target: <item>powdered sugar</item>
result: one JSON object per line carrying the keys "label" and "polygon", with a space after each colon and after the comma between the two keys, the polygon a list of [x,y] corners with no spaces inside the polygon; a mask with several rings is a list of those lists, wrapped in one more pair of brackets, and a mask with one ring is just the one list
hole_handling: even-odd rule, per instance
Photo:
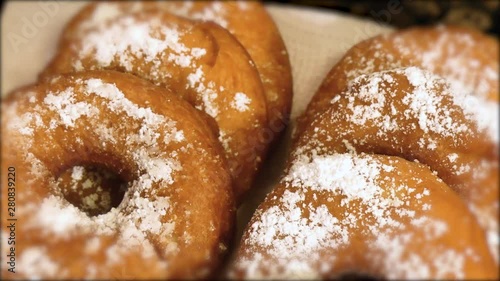
{"label": "powdered sugar", "polygon": [[234,99],[231,103],[231,106],[235,109],[241,112],[245,111],[249,109],[249,105],[251,101],[248,97],[248,96],[243,93],[239,92],[237,94],[236,92]]}
{"label": "powdered sugar", "polygon": [[452,153],[448,155],[448,157],[449,161],[453,163],[454,162],[455,162],[458,157],[458,154],[454,153]]}
{"label": "powdered sugar", "polygon": [[84,168],[85,167],[80,166],[77,166],[73,167],[71,176],[73,181],[78,181],[82,179],[83,178]]}
{"label": "powdered sugar", "polygon": [[199,11],[193,10],[193,2],[189,1],[184,1],[181,6],[171,10],[176,14],[182,16],[187,17],[198,20],[207,21],[212,21],[225,28],[228,28],[228,23],[226,17],[227,12],[224,8],[223,4],[216,1],[213,1],[203,9]]}
{"label": "powdered sugar", "polygon": [[[446,81],[439,77],[415,67],[410,67],[388,71],[378,72],[368,75],[363,75],[353,80],[345,95],[335,97],[331,102],[332,104],[339,103],[340,99],[348,100],[346,107],[350,112],[346,118],[351,122],[360,126],[367,124],[373,124],[380,128],[378,135],[383,136],[388,136],[394,132],[404,130],[403,126],[407,126],[407,130],[421,130],[427,137],[421,140],[421,147],[433,146],[433,134],[440,138],[444,137],[458,143],[457,135],[482,133],[489,137],[493,143],[498,143],[498,104],[476,96],[467,95],[462,91],[450,86]],[[393,89],[402,80],[401,76],[405,77],[412,87],[408,93],[401,91],[392,92],[387,89]],[[466,121],[457,120],[456,115],[462,116]],[[396,82],[392,75],[399,76]],[[387,108],[393,109],[387,113]]]}
{"label": "powdered sugar", "polygon": [[[179,95],[198,109],[213,117],[219,126],[219,131],[227,137],[222,139],[226,154],[232,163],[242,162],[242,155],[248,151],[255,160],[250,159],[236,166],[242,169],[245,176],[249,178],[256,171],[253,163],[261,158],[256,151],[255,144],[248,144],[248,138],[242,135],[256,132],[269,121],[274,117],[267,118],[266,108],[275,109],[273,115],[281,115],[282,109],[286,107],[290,96],[286,95],[266,107],[265,100],[268,93],[276,94],[290,85],[280,85],[282,80],[268,77],[261,82],[268,81],[272,90],[264,92],[267,87],[253,87],[254,83],[245,83],[249,79],[260,84],[257,70],[249,55],[231,34],[231,28],[227,20],[233,18],[232,12],[243,8],[250,8],[248,12],[259,16],[266,17],[265,11],[258,5],[236,5],[232,3],[215,2],[195,3],[190,1],[146,2],[139,2],[108,3],[109,7],[100,7],[101,3],[89,5],[85,12],[80,13],[74,24],[68,27],[65,34],[69,40],[67,48],[63,48],[54,61],[55,69],[66,72],[72,70],[107,69],[130,73],[145,79],[159,86],[164,87]],[[276,58],[273,52],[260,52],[257,57],[265,62],[263,75],[287,68],[289,64],[280,58],[277,64],[270,63]],[[249,180],[243,178],[236,183],[237,189],[247,189]],[[263,34],[263,38],[278,39],[279,35],[274,31],[268,34]],[[108,8],[112,10],[110,17],[98,16]],[[224,72],[220,69],[240,69],[238,73]],[[230,165],[231,172],[240,174],[235,165]],[[70,57],[71,63],[62,64],[66,59],[66,55]],[[274,27],[272,21],[265,19],[270,28]],[[234,116],[242,117],[236,123],[232,121]],[[229,27],[228,32],[219,26]],[[238,29],[242,29],[239,24],[234,24]],[[288,81],[288,75],[282,82]],[[71,36],[74,32],[79,36]]]}
{"label": "powdered sugar", "polygon": [[117,232],[122,233],[121,238],[117,243],[119,247],[130,248],[135,247],[140,245],[145,246],[144,251],[148,250],[148,255],[153,255],[154,251],[148,241],[147,234],[166,236],[171,235],[173,230],[172,223],[166,224],[162,223],[162,218],[166,215],[169,208],[169,203],[167,198],[163,197],[153,201],[150,199],[141,197],[137,189],[132,186],[124,198],[130,198],[118,207],[105,214],[93,217],[88,216],[77,208],[69,204],[59,197],[52,195],[44,199],[40,205],[40,210],[30,220],[25,222],[28,229],[36,229],[44,225],[40,233],[43,235],[67,237],[73,233],[90,231],[98,235],[112,235]]}
{"label": "powdered sugar", "polygon": [[409,57],[413,57],[416,65],[420,65],[425,69],[435,73],[439,73],[451,83],[456,85],[469,94],[471,93],[477,97],[484,98],[492,91],[491,86],[498,83],[498,74],[493,76],[492,73],[498,73],[498,65],[496,66],[497,70],[492,68],[494,64],[485,64],[480,62],[475,54],[483,45],[469,33],[461,31],[453,31],[442,26],[436,28],[436,38],[426,44],[422,44],[413,40],[403,40],[411,34],[404,34],[400,37],[391,38],[392,41],[403,56]]}
{"label": "powdered sugar", "polygon": [[[86,87],[86,95],[95,95],[108,100],[106,105],[109,110],[119,113],[124,113],[136,120],[142,120],[136,137],[132,134],[127,140],[130,146],[135,146],[139,143],[146,144],[131,152],[133,158],[145,174],[140,176],[138,180],[134,182],[136,187],[130,190],[135,190],[133,198],[137,201],[137,205],[144,207],[139,195],[140,190],[149,189],[153,185],[161,182],[167,186],[173,183],[172,173],[181,169],[174,155],[164,155],[158,154],[156,146],[160,140],[158,129],[164,126],[169,127],[164,141],[182,141],[182,131],[175,130],[175,123],[168,120],[163,116],[153,113],[150,108],[139,107],[126,98],[122,92],[114,85],[106,83],[98,79],[91,79],[79,82]],[[65,208],[53,201],[58,199],[54,197],[49,202],[42,204],[42,216],[33,222],[45,225],[53,225],[54,227],[44,229],[48,231],[53,231],[54,236],[57,232],[61,235],[68,233],[69,229],[76,229],[75,224],[84,221],[85,215],[78,209],[70,205]],[[50,94],[48,96],[66,97],[64,107],[71,111],[80,107],[81,102],[75,102],[72,96],[73,88],[68,88],[56,95]],[[157,209],[153,203],[151,211],[146,212],[152,216],[156,214],[165,215],[165,211]],[[72,177],[75,181],[82,178],[82,169],[74,169]],[[57,112],[62,108],[47,102],[49,110]],[[158,226],[152,228],[152,224],[147,224],[147,229],[159,231]],[[107,134],[101,134],[103,143],[107,141]],[[66,125],[65,119],[54,125]],[[165,200],[163,210],[167,208],[169,203]],[[76,122],[83,114],[71,121]],[[113,216],[114,212],[110,212],[108,216]],[[143,215],[143,227],[146,222]],[[45,220],[56,220],[56,223]],[[67,211],[61,213],[60,208]],[[169,137],[169,133],[176,137]],[[151,156],[156,154],[159,156]]]}
{"label": "powdered sugar", "polygon": [[460,83],[450,84],[450,90],[454,93],[453,98],[454,103],[459,106],[463,111],[463,113],[468,119],[473,121],[479,131],[486,131],[492,141],[498,144],[499,140],[499,107],[498,103],[488,101],[481,97],[471,95],[464,90]]}
{"label": "powdered sugar", "polygon": [[122,12],[119,8],[119,6],[112,2],[108,3],[103,2],[96,6],[95,10],[93,11],[92,16],[90,20],[84,23],[88,25],[83,25],[83,28],[90,28],[92,27],[92,23],[99,23],[116,17],[119,16]]}
{"label": "powdered sugar", "polygon": [[[147,22],[137,22],[131,17],[125,17],[116,24],[112,25],[105,29],[100,29],[99,32],[91,32],[85,38],[82,48],[79,53],[81,58],[87,57],[94,52],[94,57],[101,67],[109,66],[116,58],[128,71],[132,70],[131,60],[133,59],[130,55],[140,55],[141,58],[149,62],[155,59],[168,48],[174,51],[182,51],[184,45],[178,44],[179,34],[175,29],[169,29],[164,35],[166,40],[161,40],[150,35],[154,28],[160,28],[160,23],[158,19]],[[176,55],[173,60],[178,59]]]}
{"label": "powdered sugar", "polygon": [[[69,88],[55,95],[54,93],[50,93],[44,98],[44,103],[47,104],[52,111],[58,112],[61,119],[62,124],[68,127],[73,127],[75,121],[82,116],[90,116],[96,114],[98,110],[90,105],[86,103],[82,102],[74,103],[73,93],[73,89]],[[53,129],[55,125],[53,122],[51,128]]]}
{"label": "powdered sugar", "polygon": [[41,279],[48,273],[54,276],[58,273],[62,273],[62,269],[58,266],[58,264],[52,261],[48,255],[49,251],[43,247],[33,247],[26,250],[20,255],[17,267],[22,268],[26,275],[31,277],[31,279]]}
{"label": "powdered sugar", "polygon": [[[184,132],[176,128],[176,123],[167,117],[153,112],[151,108],[143,107],[126,98],[116,85],[99,79],[77,79],[70,82],[73,86],[57,91],[47,93],[43,103],[22,114],[17,112],[15,104],[9,111],[9,117],[14,125],[9,128],[14,131],[24,128],[30,128],[30,132],[42,132],[54,130],[61,127],[79,129],[87,123],[100,123],[95,129],[95,145],[105,150],[107,146],[125,145],[122,157],[132,160],[137,169],[132,176],[137,178],[130,182],[123,201],[115,208],[104,214],[91,217],[65,200],[56,186],[57,182],[50,174],[44,163],[38,159],[32,151],[34,139],[28,137],[34,133],[27,134],[18,145],[24,148],[24,161],[33,165],[31,173],[35,178],[48,178],[50,193],[39,202],[27,203],[21,208],[26,212],[32,213],[23,220],[23,230],[37,232],[40,237],[58,237],[64,239],[76,234],[91,234],[109,236],[119,233],[117,241],[108,250],[110,259],[106,262],[119,261],[129,249],[140,247],[143,258],[157,256],[157,250],[163,251],[162,255],[172,251],[176,251],[175,244],[169,243],[168,247],[155,249],[150,240],[163,241],[170,238],[176,226],[168,216],[172,210],[172,203],[163,190],[174,184],[174,174],[182,170],[175,151],[170,152],[164,151],[164,145],[175,142],[180,144],[185,141]],[[52,263],[46,254],[41,254],[41,249],[29,247],[21,253],[20,262],[24,265],[27,276],[54,276],[60,270],[57,263]],[[115,116],[124,116],[124,122],[133,129],[126,138],[120,137],[121,124],[114,124],[114,129],[108,129],[109,119]],[[83,167],[73,167],[70,179],[73,183],[82,181],[85,176]],[[99,205],[97,194],[90,194],[82,199],[83,203],[89,207]],[[88,251],[94,251],[98,241],[88,247]],[[90,188],[94,184],[83,182],[82,187]],[[60,117],[51,119],[44,116],[55,116]],[[115,141],[120,140],[120,144]]]}
{"label": "powdered sugar", "polygon": [[[481,100],[488,98],[493,100],[498,93],[498,59],[494,59],[498,52],[498,44],[492,43],[491,39],[477,32],[459,28],[442,26],[436,27],[412,28],[377,37],[361,43],[350,50],[346,55],[334,68],[334,76],[328,78],[325,82],[336,90],[333,92],[342,91],[352,81],[362,75],[367,75],[375,72],[391,70],[403,67],[415,66],[440,76],[453,86],[468,95],[477,97]],[[328,93],[330,87],[323,87],[325,90],[322,95],[316,95],[317,99],[313,99],[315,106],[311,106],[306,113],[307,121],[312,121],[315,115],[327,109],[328,105],[328,99],[332,98],[332,93]],[[491,116],[489,110],[481,113]],[[489,116],[487,120],[493,120]]]}
{"label": "powdered sugar", "polygon": [[86,215],[82,213],[79,209],[71,205],[64,208],[62,208],[63,200],[53,196],[51,197],[44,199],[40,205],[38,213],[37,211],[30,221],[26,222],[28,229],[31,225],[35,227],[43,226],[47,226],[41,230],[48,235],[62,236],[67,235],[70,230],[75,230],[80,218],[86,218]]}
{"label": "powdered sugar", "polygon": [[[417,159],[428,165],[454,189],[462,194],[464,185],[471,189],[477,188],[484,189],[494,188],[490,186],[480,186],[481,179],[485,179],[489,169],[480,166],[478,162],[471,162],[469,155],[478,149],[468,143],[470,138],[477,139],[487,147],[495,148],[498,144],[498,104],[466,93],[461,89],[457,89],[440,77],[415,67],[409,67],[363,75],[353,80],[349,89],[333,98],[329,109],[311,124],[313,128],[311,140],[303,147],[299,147],[298,154],[307,149],[319,152],[324,150],[324,138],[330,143],[329,148],[350,151],[391,154],[411,160]],[[474,212],[483,227],[489,231],[496,231],[496,215],[485,212]],[[468,192],[466,200],[476,202],[476,208],[487,209],[498,207],[493,205],[484,205],[484,199],[478,199],[482,192]],[[488,150],[484,152],[479,150],[477,157],[490,157],[497,152]],[[406,91],[398,85],[409,85]],[[471,178],[470,182],[463,183],[465,178]],[[492,249],[497,249],[497,245],[490,245]]]}
{"label": "powdered sugar", "polygon": [[[469,94],[482,98],[486,97],[493,91],[492,87],[498,84],[498,62],[486,63],[478,59],[477,51],[489,45],[480,42],[470,33],[440,26],[441,27],[429,28],[425,33],[411,29],[407,31],[398,32],[373,39],[370,44],[358,49],[362,52],[370,53],[374,56],[361,56],[357,62],[353,61],[351,56],[346,57],[346,64],[357,64],[346,75],[349,81],[363,74],[367,74],[382,70],[388,70],[411,65],[419,67],[443,77],[452,85],[456,85]],[[415,40],[415,34],[428,36],[429,42],[419,40]]]}
{"label": "powdered sugar", "polygon": [[[331,188],[339,188],[338,192],[346,195],[348,199],[361,199],[368,202],[377,196],[377,192],[382,192],[374,186],[374,182],[368,181],[377,178],[381,169],[391,171],[392,167],[385,165],[380,165],[375,162],[371,162],[370,159],[358,159],[346,154],[344,155],[338,155],[334,161],[328,157],[316,157],[310,161],[307,157],[300,157],[290,169],[288,175],[284,177],[285,181],[289,182],[294,186],[306,186],[312,190],[337,192]],[[360,175],[356,177],[352,177],[353,174]],[[330,172],[335,170],[335,174]],[[367,183],[370,186],[366,187]]]}
{"label": "powdered sugar", "polygon": [[[448,233],[447,225],[441,220],[416,213],[412,208],[419,209],[412,204],[420,204],[430,196],[429,190],[410,186],[404,181],[395,181],[383,174],[397,173],[396,166],[381,163],[378,158],[367,155],[335,154],[308,157],[304,153],[293,161],[289,170],[281,183],[285,186],[281,189],[282,194],[271,193],[266,200],[273,203],[264,210],[257,211],[248,228],[246,239],[243,247],[251,251],[258,249],[256,253],[247,252],[237,261],[236,268],[243,271],[246,278],[261,278],[265,276],[282,279],[297,278],[322,278],[324,273],[343,272],[336,264],[338,258],[346,259],[355,254],[350,246],[352,241],[367,241],[368,248],[363,254],[368,256],[373,264],[380,264],[388,278],[428,278],[432,276],[462,276],[463,253],[454,252],[460,259],[453,262],[448,258],[452,250],[442,254],[437,250],[431,254],[438,262],[431,262],[426,253],[412,253],[407,255],[406,245],[413,242],[413,237],[422,231],[430,242]],[[426,228],[411,228],[403,222],[408,219],[425,222]],[[358,225],[363,225],[369,232],[362,232]],[[331,199],[328,204],[322,203],[325,198]],[[417,194],[419,199],[414,199]]]}
{"label": "powdered sugar", "polygon": [[219,110],[214,100],[219,96],[214,83],[206,80],[203,68],[197,61],[206,55],[207,49],[195,47],[191,48],[182,43],[186,30],[182,30],[174,24],[165,24],[160,14],[150,16],[146,19],[138,19],[131,16],[116,17],[112,23],[103,22],[94,29],[84,34],[81,40],[82,44],[78,54],[78,58],[73,64],[74,66],[81,65],[81,60],[91,58],[95,61],[99,68],[107,68],[113,64],[117,64],[132,73],[141,72],[141,76],[157,84],[168,86],[172,80],[171,75],[164,67],[170,62],[177,67],[192,70],[192,72],[188,72],[186,89],[192,88],[199,94],[201,103],[197,106],[213,117],[218,116]]}

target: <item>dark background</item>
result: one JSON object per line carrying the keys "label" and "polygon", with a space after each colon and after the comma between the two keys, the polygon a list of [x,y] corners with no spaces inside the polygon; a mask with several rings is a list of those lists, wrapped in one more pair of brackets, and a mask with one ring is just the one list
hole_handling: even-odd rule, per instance
{"label": "dark background", "polygon": [[405,27],[413,25],[425,25],[439,23],[443,23],[454,24],[471,27],[484,31],[499,38],[500,32],[500,0],[377,0],[286,0],[275,0],[270,2],[288,3],[300,6],[309,6],[336,10],[357,15],[371,18],[381,23],[386,23],[398,27]]}
{"label": "dark background", "polygon": [[[380,22],[403,28],[414,25],[426,25],[440,23],[454,24],[476,28],[497,37],[500,37],[500,0],[264,0],[264,2],[285,3],[297,6],[314,7],[340,11],[364,17],[368,17]],[[0,2],[2,13],[5,1]]]}

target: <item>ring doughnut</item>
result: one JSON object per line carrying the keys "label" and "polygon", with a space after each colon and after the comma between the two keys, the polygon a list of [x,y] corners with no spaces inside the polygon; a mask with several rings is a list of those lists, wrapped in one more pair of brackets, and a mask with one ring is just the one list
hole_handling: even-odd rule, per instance
{"label": "ring doughnut", "polygon": [[385,279],[432,279],[436,280],[457,279],[492,279],[496,271],[484,238],[484,234],[462,200],[425,166],[396,157],[364,154],[358,155],[329,153],[324,155],[304,156],[293,162],[287,174],[258,208],[244,233],[234,266],[231,270],[231,276],[240,279],[300,279],[304,280],[337,278],[352,274]]}
{"label": "ring doughnut", "polygon": [[[235,214],[230,175],[221,145],[201,114],[179,97],[144,80],[131,75],[112,71],[92,71],[54,76],[36,85],[23,88],[2,101],[2,221],[8,220],[6,198],[8,192],[6,174],[8,167],[14,167],[17,180],[15,190],[18,246],[16,244],[17,266],[23,270],[13,274],[6,271],[6,264],[2,263],[2,274],[5,278],[78,279],[137,279],[200,278],[212,273],[219,264],[227,245]],[[103,166],[128,184],[121,203],[107,213],[91,216],[69,202],[58,188],[57,179],[60,173],[75,165]],[[7,239],[2,239],[2,249],[8,248]]]}
{"label": "ring doughnut", "polygon": [[[400,156],[411,161],[416,160],[427,165],[436,172],[441,179],[464,198],[482,226],[486,229],[492,253],[498,259],[498,118],[498,105],[470,95],[450,86],[444,79],[414,67],[363,75],[353,80],[348,90],[336,95],[328,109],[317,117],[305,131],[301,141],[297,141],[297,149],[301,150],[303,140],[310,139],[309,145],[319,147],[326,142],[330,150],[333,146],[335,152],[342,153],[350,151]],[[335,128],[335,134],[328,128]]]}
{"label": "ring doughnut", "polygon": [[337,64],[333,67],[312,99],[305,113],[298,120],[297,132],[299,132],[313,120],[316,115],[328,108],[329,102],[336,94],[344,90],[353,79],[363,74],[403,67],[416,66],[443,77],[459,88],[463,88],[476,96],[498,102],[499,92],[499,46],[497,40],[478,31],[462,27],[446,26],[438,26],[436,27],[416,27],[378,36],[364,41],[351,48]]}
{"label": "ring doughnut", "polygon": [[291,68],[286,48],[279,32],[274,22],[262,4],[257,1],[130,1],[118,2],[106,2],[92,3],[82,9],[67,26],[61,40],[73,40],[90,28],[104,21],[119,15],[148,10],[162,10],[195,20],[212,21],[225,28],[245,47],[259,72],[264,87],[268,108],[269,126],[272,130],[274,140],[278,136],[288,122],[291,108],[292,96],[292,85]]}
{"label": "ring doughnut", "polygon": [[196,22],[167,13],[152,10],[134,14],[125,14],[111,19],[87,31],[73,41],[61,45],[58,53],[43,75],[95,69],[115,70],[130,73],[166,88],[178,94],[197,108],[202,110],[215,119],[220,129],[219,139],[225,149],[234,181],[235,195],[239,198],[250,186],[265,150],[260,148],[266,143],[252,139],[267,125],[267,115],[266,102],[263,89],[258,73],[245,50],[226,30],[211,22]]}
{"label": "ring doughnut", "polygon": [[498,279],[498,268],[494,258],[498,256],[498,189],[498,135],[497,104],[459,91],[442,78],[415,67],[408,67],[362,75],[352,81],[347,89],[335,95],[328,109],[318,115],[300,135],[294,144],[286,172],[280,183],[257,210],[246,229],[232,274],[240,278],[327,278],[353,272],[394,279]]}

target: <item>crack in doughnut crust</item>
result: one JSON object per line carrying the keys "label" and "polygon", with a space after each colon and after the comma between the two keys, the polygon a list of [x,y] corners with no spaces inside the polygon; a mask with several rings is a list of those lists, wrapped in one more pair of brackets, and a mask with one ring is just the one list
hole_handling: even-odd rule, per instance
{"label": "crack in doughnut crust", "polygon": [[278,185],[259,207],[247,227],[231,274],[239,278],[324,278],[335,277],[347,272],[359,272],[391,279],[497,279],[498,269],[494,259],[498,257],[498,104],[458,90],[444,79],[416,67],[409,67],[363,75],[352,81],[347,89],[333,97],[327,110],[317,116],[294,143],[285,174]]}
{"label": "crack in doughnut crust", "polygon": [[257,71],[246,51],[232,35],[221,27],[211,22],[199,22],[186,19],[165,12],[148,10],[132,14],[118,15],[88,29],[79,36],[60,45],[59,52],[42,75],[99,69],[114,70],[130,73],[166,88],[179,95],[197,108],[214,118],[219,128],[219,139],[225,149],[235,184],[235,193],[238,198],[248,189],[265,152],[261,147],[267,144],[252,138],[268,125],[267,112],[264,90]]}
{"label": "crack in doughnut crust", "polygon": [[[16,250],[18,271],[15,275],[8,272],[6,263],[1,263],[4,278],[81,279],[138,279],[201,278],[211,273],[219,264],[231,233],[234,217],[234,206],[230,175],[220,144],[200,113],[175,95],[144,80],[128,74],[110,71],[93,71],[54,76],[37,85],[23,88],[10,95],[2,103],[2,220],[7,221],[7,167],[16,167],[16,217],[19,223],[16,228],[17,240]],[[118,206],[103,214],[91,216],[67,201],[57,183],[59,174],[75,165],[104,166],[128,184],[123,199]],[[2,249],[8,249],[7,235],[2,235]]]}
{"label": "crack in doughnut crust", "polygon": [[407,161],[398,157],[378,155],[338,153],[317,154],[313,152],[295,158],[285,176],[259,207],[250,222],[244,234],[235,264],[231,271],[231,277],[246,279],[319,279],[336,278],[346,273],[355,272],[388,279],[432,279],[436,280],[451,279],[493,279],[496,273],[495,265],[489,253],[482,231],[462,200],[424,165]]}
{"label": "crack in doughnut crust", "polygon": [[259,72],[265,91],[268,106],[269,122],[274,138],[278,136],[283,128],[282,124],[287,124],[290,113],[292,100],[292,85],[291,68],[286,48],[279,32],[274,22],[261,3],[257,1],[126,1],[124,2],[106,2],[92,3],[82,9],[68,25],[64,32],[62,40],[73,40],[90,28],[112,18],[128,13],[151,10],[161,10],[191,19],[214,22],[228,30],[245,47]]}
{"label": "crack in doughnut crust", "polygon": [[476,96],[498,102],[499,90],[499,49],[498,40],[475,30],[461,27],[447,26],[439,26],[435,27],[415,27],[375,37],[364,41],[351,48],[337,64],[333,67],[312,99],[305,113],[298,119],[297,132],[301,132],[319,114],[328,108],[330,100],[337,94],[346,89],[351,81],[361,75],[403,67],[416,66],[443,77],[458,88],[462,88]]}

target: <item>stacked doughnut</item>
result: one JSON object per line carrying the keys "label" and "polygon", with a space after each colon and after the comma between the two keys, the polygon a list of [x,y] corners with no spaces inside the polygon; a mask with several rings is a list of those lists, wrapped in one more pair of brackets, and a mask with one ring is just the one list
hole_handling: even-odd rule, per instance
{"label": "stacked doughnut", "polygon": [[[2,276],[7,279],[176,279],[213,277],[219,269],[231,242],[235,218],[235,210],[242,195],[248,190],[269,146],[285,127],[291,106],[291,75],[287,52],[275,25],[261,3],[211,2],[124,2],[96,2],[86,6],[71,20],[63,34],[55,57],[41,74],[38,82],[11,92],[2,103],[2,221],[8,221],[10,212],[18,219],[16,252],[18,272],[12,273],[2,263]],[[2,228],[2,255],[6,256],[9,248],[8,235]],[[6,200],[14,192],[16,197],[15,213]]]}
{"label": "stacked doughnut", "polygon": [[498,279],[498,273],[498,44],[496,40],[468,29],[441,26],[408,29],[370,39],[355,46],[333,67],[299,121],[287,166],[281,180],[256,211],[246,229],[231,273],[232,277],[247,279],[289,279],[336,278],[353,274],[378,278],[401,279]]}
{"label": "stacked doughnut", "polygon": [[287,52],[276,26],[262,5],[257,2],[241,2],[143,1],[126,1],[122,2],[100,2],[91,4],[81,10],[68,25],[62,36],[58,52],[53,60],[42,74],[41,78],[57,73],[91,70],[114,70],[133,74],[174,92],[213,118],[219,131],[219,139],[225,150],[234,182],[235,195],[238,202],[249,188],[271,142],[279,136],[287,122],[291,105],[291,72]]}

